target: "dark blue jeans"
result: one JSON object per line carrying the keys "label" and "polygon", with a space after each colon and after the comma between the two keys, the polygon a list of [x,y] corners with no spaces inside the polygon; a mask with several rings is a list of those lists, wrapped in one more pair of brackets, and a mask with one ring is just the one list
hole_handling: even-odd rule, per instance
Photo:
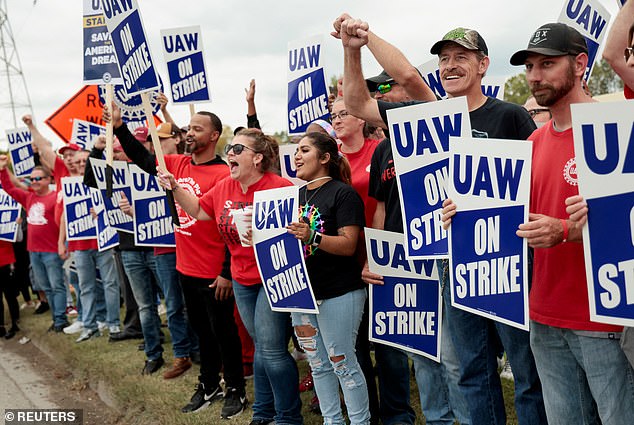
{"label": "dark blue jeans", "polygon": [[515,383],[515,406],[519,425],[538,425],[547,423],[541,385],[530,345],[530,333],[465,311],[451,306],[448,265],[445,260],[439,263],[443,288],[443,297],[446,319],[460,365],[460,378],[459,385],[466,399],[469,408],[472,424],[477,425],[501,425],[507,423],[501,382],[497,370],[497,356],[499,349],[498,339],[502,342],[513,371]]}

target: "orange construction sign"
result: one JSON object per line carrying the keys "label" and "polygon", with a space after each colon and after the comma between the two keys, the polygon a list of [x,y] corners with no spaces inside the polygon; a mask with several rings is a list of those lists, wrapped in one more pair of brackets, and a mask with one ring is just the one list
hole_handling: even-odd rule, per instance
{"label": "orange construction sign", "polygon": [[[106,123],[102,120],[103,105],[100,100],[98,85],[86,85],[61,106],[61,107],[44,121],[65,143],[70,143],[72,135],[73,125],[73,120],[78,119],[91,122],[105,127]],[[154,119],[157,126],[162,122],[155,114]]]}

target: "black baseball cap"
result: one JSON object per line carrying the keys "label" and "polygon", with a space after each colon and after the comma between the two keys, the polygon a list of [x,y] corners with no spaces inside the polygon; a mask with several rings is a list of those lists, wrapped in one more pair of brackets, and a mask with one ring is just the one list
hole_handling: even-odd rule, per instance
{"label": "black baseball cap", "polygon": [[395,81],[384,69],[380,74],[374,77],[369,78],[365,80],[369,91],[372,93],[376,91],[378,86],[382,84],[391,83]]}
{"label": "black baseball cap", "polygon": [[450,31],[440,40],[434,44],[430,50],[431,54],[438,55],[445,44],[449,42],[454,42],[469,50],[481,51],[486,55],[488,55],[488,48],[484,40],[478,32],[472,29],[459,27]]}
{"label": "black baseball cap", "polygon": [[534,53],[549,56],[554,56],[577,55],[581,53],[588,53],[588,50],[585,38],[575,29],[563,23],[549,23],[543,25],[535,31],[528,43],[528,47],[513,54],[509,61],[513,65],[524,65],[526,58],[530,53]]}

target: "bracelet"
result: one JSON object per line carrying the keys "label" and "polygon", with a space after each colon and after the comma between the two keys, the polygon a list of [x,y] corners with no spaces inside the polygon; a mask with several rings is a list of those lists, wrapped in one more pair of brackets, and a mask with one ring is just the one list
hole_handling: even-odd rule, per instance
{"label": "bracelet", "polygon": [[569,235],[569,231],[567,223],[568,222],[564,219],[560,219],[563,229],[563,238],[562,243],[565,243],[567,240]]}

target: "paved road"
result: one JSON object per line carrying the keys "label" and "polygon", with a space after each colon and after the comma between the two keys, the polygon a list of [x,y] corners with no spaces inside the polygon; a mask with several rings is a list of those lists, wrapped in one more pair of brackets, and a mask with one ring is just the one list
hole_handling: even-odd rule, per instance
{"label": "paved road", "polygon": [[0,345],[0,408],[19,409],[36,408],[40,409],[59,408],[51,399],[48,381],[22,357]]}

